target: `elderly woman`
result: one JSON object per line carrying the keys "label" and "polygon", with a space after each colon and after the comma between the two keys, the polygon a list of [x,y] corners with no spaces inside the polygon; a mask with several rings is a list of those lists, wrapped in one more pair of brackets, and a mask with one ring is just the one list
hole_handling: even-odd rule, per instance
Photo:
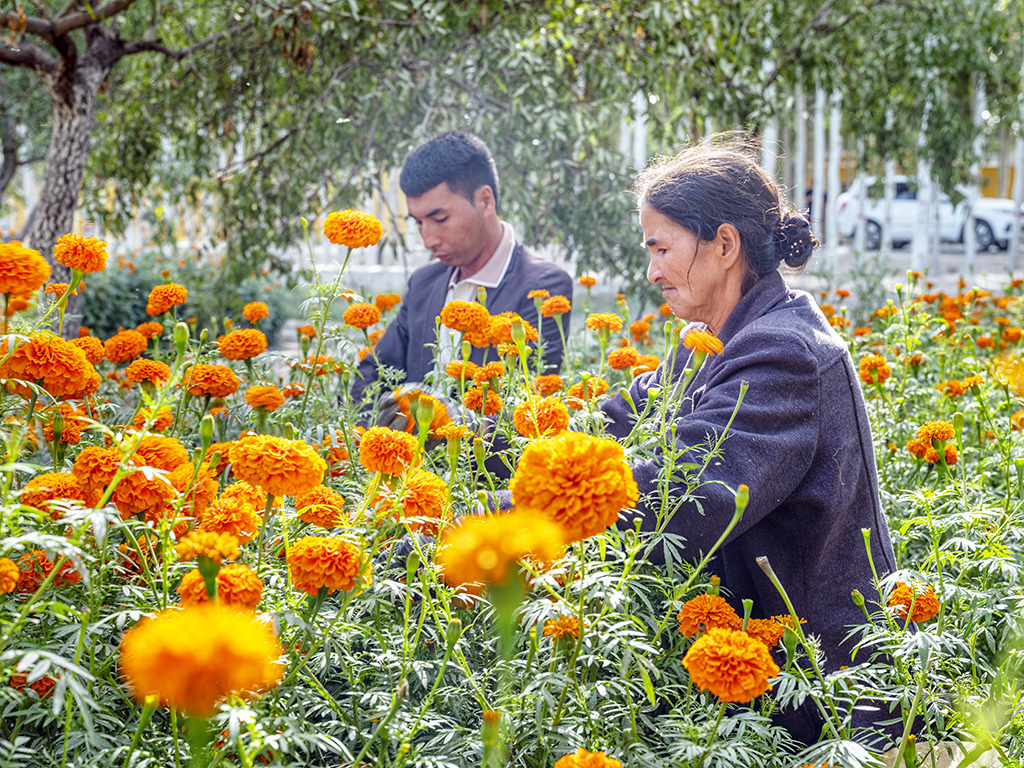
{"label": "elderly woman", "polygon": [[[842,644],[849,626],[861,623],[863,615],[851,600],[851,590],[875,595],[862,529],[871,529],[872,558],[880,574],[896,568],[887,524],[880,505],[870,430],[857,374],[846,346],[807,293],[789,290],[778,270],[780,262],[799,268],[808,261],[816,244],[805,217],[794,212],[745,147],[732,143],[694,147],[641,173],[636,189],[645,246],[651,256],[646,278],[659,287],[676,317],[706,326],[725,346],[721,353],[707,358],[688,386],[675,422],[675,446],[689,451],[686,461],[703,461],[698,448],[727,427],[745,382],[749,387],[730,427],[720,457],[711,460],[701,476],[700,505],[684,504],[667,523],[666,530],[685,538],[683,557],[694,559],[711,548],[733,517],[735,498],[729,489],[745,483],[751,495],[744,516],[709,565],[733,600],[753,599],[755,618],[788,613],[781,597],[754,560],[766,554],[810,633],[820,638],[827,671],[850,664],[850,644]],[[662,465],[660,453],[632,466],[640,491],[644,528],[653,528],[655,513],[643,506],[643,494],[654,491]],[[819,739],[822,724],[809,706],[784,714],[780,722],[796,737],[809,743]],[[623,438],[632,431],[637,416],[627,401],[617,396],[604,404],[610,434]],[[671,389],[665,367],[637,378],[629,391],[634,404],[644,404],[651,388]],[[859,724],[890,717],[858,714]],[[686,350],[681,348],[676,380],[685,366]]]}

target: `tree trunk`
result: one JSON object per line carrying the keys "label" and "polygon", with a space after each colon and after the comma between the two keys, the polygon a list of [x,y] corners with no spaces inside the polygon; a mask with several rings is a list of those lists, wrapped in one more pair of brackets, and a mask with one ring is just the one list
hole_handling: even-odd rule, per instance
{"label": "tree trunk", "polygon": [[8,118],[4,126],[4,133],[2,139],[2,161],[0,161],[0,205],[2,205],[5,192],[13,178],[18,165],[18,146],[13,119]]}
{"label": "tree trunk", "polygon": [[[70,282],[70,270],[53,260],[53,248],[57,239],[71,230],[91,140],[97,94],[116,60],[113,49],[116,43],[109,35],[98,30],[92,34],[88,52],[75,60],[63,59],[53,75],[44,78],[52,97],[52,129],[39,198],[26,239],[27,245],[39,251],[53,267],[52,280],[56,282]],[[81,295],[69,297],[65,316],[64,335],[70,338],[77,337],[81,321]]]}

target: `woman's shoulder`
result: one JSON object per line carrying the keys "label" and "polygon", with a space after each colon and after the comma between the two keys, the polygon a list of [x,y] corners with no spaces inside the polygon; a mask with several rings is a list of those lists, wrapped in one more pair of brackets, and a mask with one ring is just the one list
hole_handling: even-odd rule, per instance
{"label": "woman's shoulder", "polygon": [[737,352],[743,349],[775,349],[784,351],[787,355],[813,358],[820,367],[848,355],[847,345],[830,324],[811,296],[805,292],[791,290],[779,301],[768,307],[736,333],[729,343],[735,346]]}

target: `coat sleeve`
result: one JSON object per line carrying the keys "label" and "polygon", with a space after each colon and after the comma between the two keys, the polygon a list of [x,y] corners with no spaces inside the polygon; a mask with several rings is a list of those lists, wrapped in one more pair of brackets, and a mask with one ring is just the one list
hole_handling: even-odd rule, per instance
{"label": "coat sleeve", "polygon": [[[709,459],[691,499],[679,505],[665,529],[685,537],[690,552],[708,551],[731,520],[735,506],[734,489],[743,483],[749,487],[750,500],[743,518],[729,538],[737,537],[787,501],[811,466],[818,442],[819,371],[814,355],[798,339],[788,346],[766,332],[735,339],[720,359],[707,358],[708,376],[694,398],[695,404],[684,404],[684,413],[675,419],[674,444],[678,463],[704,464],[709,445],[721,435],[732,416],[745,381],[749,386],[718,454]],[[631,465],[641,495],[640,510],[645,530],[654,528],[659,501],[658,478],[666,460],[664,448],[657,448]],[[632,429],[627,403],[609,403],[614,432]],[[686,480],[677,475],[670,480],[669,507],[687,492]],[[636,382],[636,408],[642,411],[646,398],[644,386],[651,382]]]}
{"label": "coat sleeve", "polygon": [[[516,312],[534,327],[538,326],[538,313],[533,299],[525,298],[529,292],[536,289],[545,289],[552,295],[563,295],[571,301],[573,284],[571,278],[561,269],[552,266],[537,279],[529,281],[529,287],[524,292]],[[556,321],[552,318],[544,318],[541,329],[544,351],[544,373],[556,373],[560,370],[564,355],[561,337]],[[562,318],[564,332],[568,340],[570,331],[569,322],[570,314],[566,313]]]}
{"label": "coat sleeve", "polygon": [[[365,389],[378,378],[377,359],[384,366],[405,370],[409,338],[408,301],[404,300],[400,305],[398,315],[389,325],[375,347],[376,361],[373,355],[368,355],[360,362],[351,391],[353,399],[358,402],[363,401]],[[412,279],[407,288],[406,297],[412,296]]]}

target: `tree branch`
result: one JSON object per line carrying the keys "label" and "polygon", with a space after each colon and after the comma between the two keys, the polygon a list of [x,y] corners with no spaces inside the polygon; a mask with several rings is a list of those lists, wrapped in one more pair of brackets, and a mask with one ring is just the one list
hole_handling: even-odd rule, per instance
{"label": "tree branch", "polygon": [[137,0],[109,0],[111,1],[93,11],[81,11],[73,12],[51,23],[52,33],[56,38],[62,36],[73,30],[101,22],[125,10],[134,4]]}
{"label": "tree branch", "polygon": [[248,22],[183,48],[175,50],[164,45],[159,39],[143,40],[124,44],[121,49],[121,56],[125,56],[145,52],[157,52],[175,60],[179,61],[195,52],[206,48],[224,39],[232,37],[253,27],[254,22]]}
{"label": "tree branch", "polygon": [[57,68],[57,61],[35,45],[21,43],[14,47],[0,44],[0,63],[29,69],[41,75],[52,73]]}

